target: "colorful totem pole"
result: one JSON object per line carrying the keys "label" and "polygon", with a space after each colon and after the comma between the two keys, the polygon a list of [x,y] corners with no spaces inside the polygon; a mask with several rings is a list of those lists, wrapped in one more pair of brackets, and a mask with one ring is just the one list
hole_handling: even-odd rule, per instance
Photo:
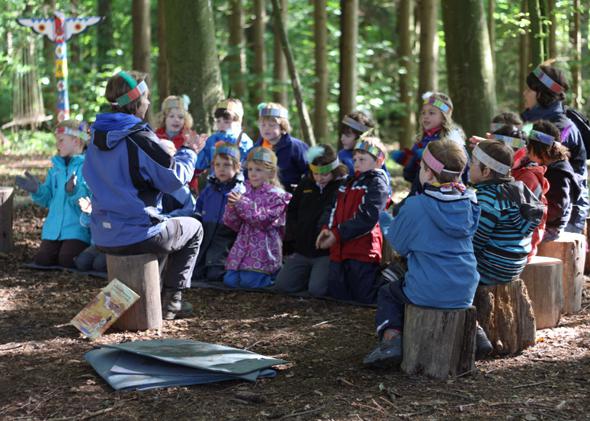
{"label": "colorful totem pole", "polygon": [[104,18],[100,17],[68,17],[67,19],[63,13],[56,11],[53,18],[18,18],[17,21],[20,25],[29,27],[35,32],[46,36],[55,43],[55,74],[58,93],[57,110],[57,121],[60,122],[69,118],[68,74],[67,57],[67,42],[71,37],[84,31],[89,27],[98,23]]}

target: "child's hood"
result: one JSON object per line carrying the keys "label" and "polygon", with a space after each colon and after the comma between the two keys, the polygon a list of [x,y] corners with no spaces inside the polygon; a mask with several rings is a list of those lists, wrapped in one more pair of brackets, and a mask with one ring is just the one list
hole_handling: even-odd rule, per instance
{"label": "child's hood", "polygon": [[106,132],[106,145],[104,145],[104,149],[111,149],[114,147],[133,130],[136,130],[144,128],[148,126],[148,124],[134,115],[123,113],[105,113],[101,114],[98,114],[95,122],[92,126],[92,133],[97,132]]}
{"label": "child's hood", "polygon": [[422,200],[423,209],[426,214],[440,230],[450,237],[457,238],[461,238],[474,235],[477,228],[480,212],[475,191],[471,189],[467,189],[463,193],[455,192],[449,194],[433,189],[427,189],[422,196],[425,200]]}

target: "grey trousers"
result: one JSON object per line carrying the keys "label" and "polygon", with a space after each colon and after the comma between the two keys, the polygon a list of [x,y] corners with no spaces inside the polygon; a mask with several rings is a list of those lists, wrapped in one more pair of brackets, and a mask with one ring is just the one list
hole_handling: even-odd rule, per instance
{"label": "grey trousers", "polygon": [[286,258],[283,266],[275,279],[274,289],[281,292],[288,293],[293,293],[307,290],[310,295],[319,297],[327,295],[328,285],[328,276],[330,261],[328,256],[309,258],[297,253],[294,253]]}

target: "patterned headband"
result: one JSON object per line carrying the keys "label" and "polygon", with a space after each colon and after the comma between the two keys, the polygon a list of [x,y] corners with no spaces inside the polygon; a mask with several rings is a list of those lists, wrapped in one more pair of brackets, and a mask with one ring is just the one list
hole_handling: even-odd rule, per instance
{"label": "patterned headband", "polygon": [[449,170],[444,168],[444,164],[434,157],[427,147],[423,152],[422,159],[430,169],[432,169],[435,173],[439,174],[444,171],[444,172],[452,174],[461,174],[463,171],[455,171]]}
{"label": "patterned headband", "polygon": [[149,90],[145,81],[142,81],[138,84],[132,76],[122,70],[118,75],[125,80],[131,89],[130,91],[123,95],[117,98],[113,105],[123,106],[128,104],[138,99]]}
{"label": "patterned headband", "polygon": [[363,140],[361,140],[355,145],[354,150],[361,150],[371,154],[376,160],[385,156],[383,151],[379,148]]}
{"label": "patterned headband", "polygon": [[335,160],[330,163],[320,166],[311,164],[309,166],[312,172],[312,173],[317,174],[324,175],[329,173],[340,166],[341,164],[338,158],[335,159],[337,160]]}
{"label": "patterned headband", "polygon": [[560,85],[549,76],[538,66],[538,67],[534,69],[532,73],[535,75],[542,84],[555,93],[561,93],[565,91],[565,88]]}
{"label": "patterned headband", "polygon": [[342,124],[343,124],[357,131],[362,133],[366,132],[370,130],[370,127],[367,126],[348,116],[345,116],[343,120],[342,119]]}
{"label": "patterned headband", "polygon": [[510,128],[511,131],[519,130],[519,127],[516,126],[512,124],[504,123],[493,123],[495,122],[491,123],[490,128],[491,132],[494,132],[502,128],[506,127]]}
{"label": "patterned headband", "polygon": [[510,166],[504,164],[498,161],[486,153],[478,146],[471,152],[478,160],[480,162],[486,166],[490,168],[496,172],[503,175],[508,175],[511,169]]}
{"label": "patterned headband", "polygon": [[424,105],[431,105],[437,108],[442,112],[446,114],[447,113],[448,113],[452,110],[451,106],[435,96],[432,92],[427,92],[422,96]]}
{"label": "patterned headband", "polygon": [[287,110],[283,108],[276,108],[266,107],[266,104],[260,104],[262,105],[259,111],[259,117],[271,117],[288,119],[288,110]]}
{"label": "patterned headband", "polygon": [[550,146],[556,141],[554,137],[545,133],[535,130],[531,130],[528,134],[529,139],[532,140],[537,141],[546,145]]}
{"label": "patterned headband", "polygon": [[513,148],[518,148],[518,149],[522,148],[526,146],[526,141],[520,138],[519,138],[502,135],[496,134],[494,134],[493,137],[496,140],[498,140]]}
{"label": "patterned headband", "polygon": [[258,150],[253,151],[251,156],[249,160],[256,161],[261,161],[274,165],[276,165],[276,158],[272,151],[268,149],[263,147],[259,147]]}
{"label": "patterned headband", "polygon": [[84,124],[80,124],[79,128],[77,129],[73,129],[69,127],[60,127],[56,128],[55,133],[58,134],[63,134],[70,135],[74,137],[77,137],[84,141],[88,141],[89,137],[88,133],[85,129],[86,126]]}
{"label": "patterned headband", "polygon": [[230,156],[230,157],[236,159],[234,160],[240,161],[240,153],[239,149],[231,144],[229,144],[225,142],[218,142],[215,146],[215,150],[214,155],[223,154]]}

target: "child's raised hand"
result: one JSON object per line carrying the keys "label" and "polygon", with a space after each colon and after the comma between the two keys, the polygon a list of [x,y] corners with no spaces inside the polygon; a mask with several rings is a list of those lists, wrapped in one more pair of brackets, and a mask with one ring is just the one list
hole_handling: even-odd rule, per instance
{"label": "child's raised hand", "polygon": [[87,214],[91,214],[92,208],[91,202],[89,197],[80,197],[78,201],[81,211]]}
{"label": "child's raised hand", "polygon": [[472,150],[473,149],[482,141],[484,141],[487,139],[479,136],[472,136],[468,139],[469,141],[469,146]]}
{"label": "child's raised hand", "polygon": [[232,206],[241,199],[241,194],[237,192],[233,192],[233,191],[228,194],[228,205]]}
{"label": "child's raised hand", "polygon": [[318,236],[316,240],[316,248],[319,249],[328,249],[333,245],[336,243],[336,239],[335,235],[331,231],[327,229],[323,229]]}
{"label": "child's raised hand", "polygon": [[38,191],[40,184],[39,180],[37,178],[27,171],[26,170],[24,176],[16,176],[15,181],[16,185],[22,189],[30,193],[35,193]]}
{"label": "child's raised hand", "polygon": [[193,131],[186,131],[185,134],[185,141],[184,146],[188,147],[194,150],[197,154],[204,148],[206,140],[207,140],[208,136],[207,134],[202,134],[200,135]]}

